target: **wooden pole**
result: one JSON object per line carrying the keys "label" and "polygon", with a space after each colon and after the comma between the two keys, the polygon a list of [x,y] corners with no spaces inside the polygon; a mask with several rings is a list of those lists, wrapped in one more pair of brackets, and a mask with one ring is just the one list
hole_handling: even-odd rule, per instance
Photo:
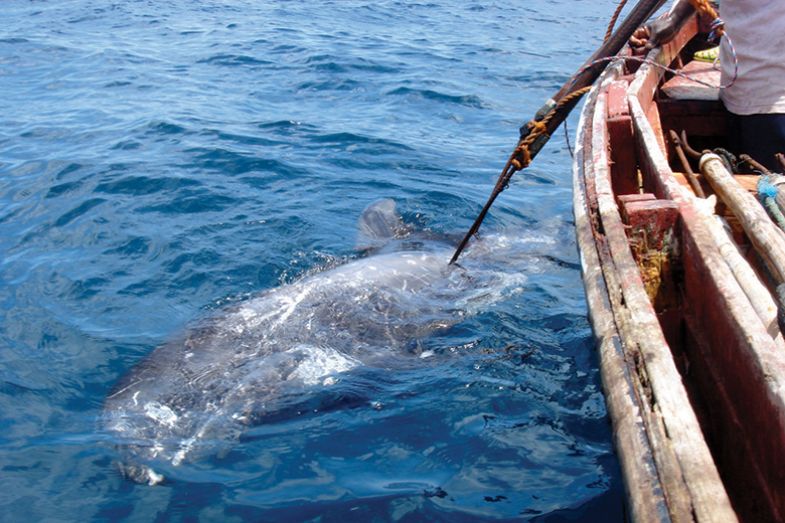
{"label": "wooden pole", "polygon": [[785,283],[785,237],[782,232],[771,220],[762,206],[757,199],[740,186],[728,171],[718,155],[711,153],[703,155],[700,161],[700,170],[709,181],[715,191],[731,210],[738,219],[757,252],[763,260],[777,284]]}
{"label": "wooden pole", "polygon": [[[568,98],[572,93],[592,85],[607,66],[605,59],[617,55],[635,31],[664,4],[666,0],[640,0],[613,33],[570,79],[540,109],[529,123],[521,127],[521,136],[516,147],[516,151],[533,127],[531,122],[545,122],[545,132],[541,134],[527,147],[531,161],[548,141],[553,133],[575,107],[581,97],[575,96]],[[516,170],[510,158],[502,172],[493,190],[481,212],[458,246],[449,264],[456,261],[472,236],[476,233],[490,208],[497,197],[506,187],[509,180]],[[546,118],[555,109],[555,113]]]}
{"label": "wooden pole", "polygon": [[714,195],[709,199],[696,202],[696,206],[717,246],[720,254],[731,271],[742,290],[747,297],[767,332],[772,338],[779,349],[785,351],[785,339],[780,331],[777,317],[778,313],[777,305],[766,287],[741,253],[723,219],[714,213]]}

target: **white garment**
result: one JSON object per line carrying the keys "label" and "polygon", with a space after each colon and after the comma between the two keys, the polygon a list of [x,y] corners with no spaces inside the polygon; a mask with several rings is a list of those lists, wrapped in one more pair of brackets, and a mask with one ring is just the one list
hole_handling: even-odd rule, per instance
{"label": "white garment", "polygon": [[[721,98],[728,110],[739,115],[770,113],[785,113],[785,60],[783,56],[785,49],[785,0],[723,0],[721,4],[720,17],[724,20],[726,33],[730,38],[736,50],[738,58],[738,76],[731,86],[721,91]],[[722,85],[727,85],[733,77],[734,63],[727,37],[722,37],[720,57],[722,73]]]}

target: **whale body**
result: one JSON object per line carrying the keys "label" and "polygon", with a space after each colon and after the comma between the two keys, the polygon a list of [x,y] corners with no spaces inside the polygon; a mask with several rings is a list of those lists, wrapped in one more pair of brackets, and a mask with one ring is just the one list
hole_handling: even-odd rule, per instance
{"label": "whale body", "polygon": [[415,239],[396,212],[393,200],[383,200],[368,207],[358,222],[365,248],[383,250],[271,290],[202,321],[178,338],[159,347],[121,379],[104,404],[105,428],[125,451],[123,470],[134,480],[154,484],[163,480],[159,465],[176,466],[212,450],[216,441],[232,442],[250,425],[260,423],[293,395],[306,395],[315,390],[332,387],[359,366],[393,367],[423,360],[431,354],[422,342],[431,334],[454,325],[500,299],[521,290],[526,277],[519,271],[510,269],[510,240],[502,236],[485,238],[469,247],[459,265],[447,265],[453,250],[447,242]]}

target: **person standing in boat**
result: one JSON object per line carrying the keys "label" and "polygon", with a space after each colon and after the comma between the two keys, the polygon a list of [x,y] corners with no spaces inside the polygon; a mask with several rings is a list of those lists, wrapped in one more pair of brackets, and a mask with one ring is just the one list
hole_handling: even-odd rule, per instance
{"label": "person standing in boat", "polygon": [[[772,170],[780,171],[784,168],[776,160],[774,154],[785,151],[785,63],[780,52],[785,46],[785,13],[782,8],[782,0],[723,0],[720,13],[727,37],[722,37],[720,45],[721,84],[720,98],[730,114],[730,134],[732,150],[748,154]],[[637,30],[629,42],[637,55],[670,40],[681,22],[695,12],[690,1],[681,0],[669,14]],[[705,20],[710,24],[715,21]]]}

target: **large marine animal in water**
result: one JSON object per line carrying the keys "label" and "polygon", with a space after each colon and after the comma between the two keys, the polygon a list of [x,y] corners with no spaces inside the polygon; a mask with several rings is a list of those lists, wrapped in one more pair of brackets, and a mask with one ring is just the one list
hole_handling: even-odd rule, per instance
{"label": "large marine animal in water", "polygon": [[363,365],[393,368],[422,361],[432,354],[423,342],[433,332],[450,327],[511,293],[520,291],[526,278],[520,270],[520,241],[503,236],[489,236],[472,244],[457,265],[447,265],[453,248],[447,242],[416,235],[402,220],[392,200],[381,200],[366,208],[359,221],[359,236],[368,255],[270,290],[198,323],[181,337],[159,347],[121,379],[104,404],[104,423],[112,441],[122,448],[123,469],[133,480],[153,484],[164,480],[165,470],[215,450],[218,442],[231,443],[250,425],[261,423],[295,395],[309,395],[350,377],[353,369]]}

